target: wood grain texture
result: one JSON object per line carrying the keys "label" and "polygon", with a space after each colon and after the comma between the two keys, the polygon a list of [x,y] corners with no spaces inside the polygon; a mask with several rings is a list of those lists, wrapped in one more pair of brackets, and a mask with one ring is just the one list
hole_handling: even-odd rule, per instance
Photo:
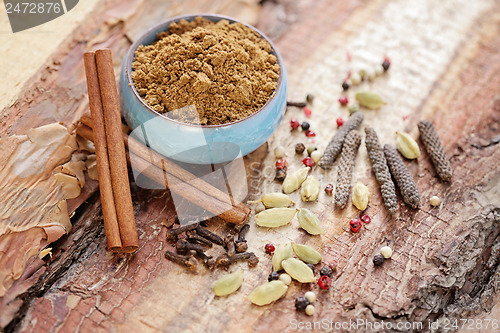
{"label": "wood grain texture", "polygon": [[[365,182],[372,194],[369,211],[373,221],[356,235],[348,231],[348,221],[359,213],[351,206],[343,210],[334,209],[331,197],[322,193],[316,203],[301,203],[298,192],[292,195],[300,207],[306,207],[320,216],[327,234],[313,238],[301,232],[295,219],[290,226],[269,230],[252,225],[248,237],[249,248],[261,258],[258,268],[246,269],[241,290],[227,298],[214,297],[210,287],[223,271],[210,272],[202,268],[195,274],[163,259],[163,252],[173,247],[165,241],[165,228],[160,225],[161,218],[173,216],[170,193],[132,188],[141,247],[134,256],[112,256],[106,252],[96,201],[78,210],[71,235],[54,246],[59,250],[52,262],[32,274],[39,280],[16,301],[22,307],[13,313],[9,331],[171,331],[291,331],[290,320],[307,321],[327,319],[337,323],[360,319],[396,323],[422,321],[427,329],[429,321],[462,318],[483,318],[498,312],[500,271],[500,149],[495,145],[478,149],[500,133],[500,3],[496,1],[467,2],[462,0],[405,2],[401,1],[302,1],[264,2],[258,25],[271,36],[284,57],[289,75],[290,99],[301,100],[308,92],[315,95],[311,126],[318,134],[316,143],[321,151],[336,129],[335,117],[347,117],[348,111],[338,105],[337,98],[342,93],[340,85],[347,71],[379,64],[385,55],[392,58],[392,67],[386,75],[348,92],[349,99],[354,100],[354,91],[364,89],[377,90],[388,104],[378,111],[365,111],[365,122],[376,129],[382,143],[395,143],[395,130],[404,130],[417,137],[416,123],[421,119],[432,120],[455,170],[450,184],[440,182],[425,150],[417,161],[405,161],[417,183],[422,199],[421,209],[410,209],[399,200],[399,212],[393,217],[386,213],[363,143],[357,156],[353,181]],[[326,261],[336,259],[339,263],[332,289],[319,292],[316,286],[292,283],[284,299],[270,306],[256,307],[243,298],[256,286],[266,281],[271,268],[271,258],[264,254],[263,247],[266,242],[280,243],[287,240],[294,240],[320,249]],[[287,123],[292,116],[304,120],[301,110],[290,108],[282,124],[269,143],[245,159],[251,197],[280,190],[280,184],[274,181],[274,157],[267,152],[279,145],[286,149],[291,172],[302,165],[293,148],[296,142],[307,140],[301,131],[291,132]],[[131,15],[95,37],[96,45],[111,47],[119,62],[129,42],[125,36],[139,25],[150,25],[138,15]],[[68,87],[77,87],[82,67],[77,61],[85,48],[76,42],[60,55],[61,65],[73,74]],[[296,297],[311,289],[317,291],[316,314],[311,318],[295,311],[293,304]],[[13,132],[28,127],[29,112],[21,100],[13,110],[23,117],[9,119]],[[376,269],[370,260],[389,239],[394,252],[392,259]],[[71,119],[86,108],[83,97],[69,97],[70,103],[59,113]],[[98,12],[74,39],[88,40],[107,12]],[[336,169],[330,171],[312,170],[323,186],[335,182]],[[223,235],[232,227],[213,221],[209,227]],[[443,204],[432,209],[427,200],[433,195],[441,196]],[[124,2],[144,13],[148,7]],[[58,74],[48,74],[53,86]],[[108,11],[117,10],[110,1]],[[347,62],[346,52],[354,59]]]}

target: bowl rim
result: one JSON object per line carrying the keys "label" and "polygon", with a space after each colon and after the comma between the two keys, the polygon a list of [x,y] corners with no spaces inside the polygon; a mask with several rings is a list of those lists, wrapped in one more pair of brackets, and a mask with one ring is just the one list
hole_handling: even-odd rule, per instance
{"label": "bowl rim", "polygon": [[[179,15],[155,25],[142,34],[130,47],[125,58],[126,63],[124,68],[128,86],[132,89],[134,95],[145,108],[156,116],[162,117],[164,119],[179,125],[189,126],[199,128],[221,128],[240,123],[258,114],[268,106],[272,100],[276,98],[277,92],[283,84],[284,63],[282,58],[276,47],[268,37],[256,28],[235,18],[223,15],[206,13]],[[143,40],[155,31],[160,27],[167,24],[167,28],[172,23],[180,21],[181,19],[192,20],[197,17],[214,18],[218,21],[225,19],[233,23],[240,23],[251,29],[257,33],[270,44],[271,50],[277,58],[277,61],[280,66],[279,71],[279,76],[277,81],[277,85],[271,96],[261,108],[246,117],[233,122],[216,125],[199,125],[181,122],[170,118],[152,109],[139,95],[131,77],[131,68],[135,52],[140,45],[144,45]]]}

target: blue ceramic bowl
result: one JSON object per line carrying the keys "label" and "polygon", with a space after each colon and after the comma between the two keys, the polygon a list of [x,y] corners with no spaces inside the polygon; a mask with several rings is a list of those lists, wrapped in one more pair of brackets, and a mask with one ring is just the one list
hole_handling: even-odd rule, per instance
{"label": "blue ceramic bowl", "polygon": [[126,55],[120,76],[120,97],[122,112],[128,124],[132,130],[132,135],[166,157],[182,162],[197,164],[210,164],[228,162],[245,155],[253,151],[266,142],[278,126],[285,112],[287,96],[287,76],[282,57],[270,40],[254,27],[247,25],[269,43],[280,67],[279,77],[276,90],[263,107],[253,114],[241,120],[221,125],[209,125],[205,126],[183,123],[169,118],[151,109],[140,97],[133,83],[131,76],[131,67],[136,49],[141,45],[149,45],[156,41],[157,34],[167,30],[170,24],[184,19],[190,21],[199,15],[214,22],[225,19],[231,22],[240,22],[235,19],[218,15],[206,14],[178,16],[150,29],[131,46]]}

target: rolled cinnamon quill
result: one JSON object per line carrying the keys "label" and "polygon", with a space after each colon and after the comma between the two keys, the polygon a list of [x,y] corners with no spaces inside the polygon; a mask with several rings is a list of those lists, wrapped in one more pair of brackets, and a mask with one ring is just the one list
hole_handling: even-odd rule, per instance
{"label": "rolled cinnamon quill", "polygon": [[[84,59],[87,76],[87,82],[89,89],[89,103],[94,126],[93,130],[94,142],[96,146],[96,157],[105,229],[108,240],[108,247],[112,250],[117,251],[115,237],[115,226],[114,219],[111,215],[111,204],[115,209],[115,215],[117,220],[121,245],[119,251],[131,253],[138,249],[138,240],[128,175],[125,148],[122,136],[121,119],[118,96],[113,67],[111,51],[107,49],[95,51],[95,54],[90,52],[85,53]],[[109,247],[109,238],[114,242],[113,247]],[[113,200],[112,202],[109,194],[111,190]],[[106,216],[103,208],[106,207]],[[99,95],[96,88],[99,87]],[[106,158],[107,154],[107,169],[106,166]],[[100,178],[102,173],[104,179]]]}

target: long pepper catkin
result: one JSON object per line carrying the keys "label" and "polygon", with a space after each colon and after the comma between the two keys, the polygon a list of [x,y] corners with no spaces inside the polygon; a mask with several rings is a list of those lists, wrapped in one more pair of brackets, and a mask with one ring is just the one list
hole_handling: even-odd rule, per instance
{"label": "long pepper catkin", "polygon": [[379,142],[378,137],[374,129],[368,127],[364,129],[366,134],[365,144],[372,167],[373,171],[381,189],[381,191],[385,207],[390,214],[395,214],[397,207],[397,198],[394,184],[391,178],[391,176],[383,150]]}
{"label": "long pepper catkin", "polygon": [[337,207],[344,208],[348,201],[351,190],[351,182],[355,159],[361,142],[361,135],[356,131],[351,131],[345,139],[339,161],[335,197],[335,203]]}
{"label": "long pepper catkin", "polygon": [[420,133],[420,137],[430,156],[433,164],[440,178],[444,181],[450,181],[453,172],[449,161],[446,156],[444,149],[434,128],[431,122],[426,120],[418,122],[418,128]]}
{"label": "long pepper catkin", "polygon": [[415,182],[408,169],[399,155],[395,147],[388,144],[384,145],[384,153],[390,170],[395,179],[398,186],[401,192],[404,202],[410,205],[414,208],[418,208],[420,201],[420,196]]}
{"label": "long pepper catkin", "polygon": [[330,141],[327,146],[321,159],[318,164],[321,168],[326,169],[331,167],[333,163],[340,153],[346,137],[351,131],[357,129],[360,125],[364,118],[364,114],[360,112],[356,112],[351,116],[337,132]]}

